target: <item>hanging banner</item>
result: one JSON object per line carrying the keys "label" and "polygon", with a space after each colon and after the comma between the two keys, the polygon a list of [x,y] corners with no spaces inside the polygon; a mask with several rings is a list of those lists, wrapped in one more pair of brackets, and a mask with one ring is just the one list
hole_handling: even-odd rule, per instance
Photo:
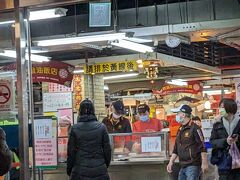
{"label": "hanging banner", "polygon": [[84,68],[84,74],[98,74],[102,73],[119,72],[123,72],[136,71],[138,70],[138,66],[136,62],[137,61],[123,61],[121,62],[112,62],[102,63],[98,63],[91,65],[85,65]]}
{"label": "hanging banner", "polygon": [[[51,60],[52,61],[39,63],[34,63],[32,67],[32,74],[33,82],[50,82],[60,84],[69,87],[71,87],[71,85],[73,77],[73,72],[75,68],[74,66],[59,61],[55,61]],[[12,71],[16,70],[16,63],[15,63],[3,67],[2,70],[5,71]]]}
{"label": "hanging banner", "polygon": [[188,82],[188,85],[186,86],[178,86],[169,84],[165,84],[161,90],[160,91],[156,90],[153,90],[153,94],[166,95],[177,93],[184,93],[197,94],[202,91],[202,87],[199,82]]}
{"label": "hanging banner", "polygon": [[83,80],[81,75],[77,74],[75,74],[73,80],[73,86],[74,98],[73,102],[74,100],[74,111],[78,111],[80,106],[80,104],[82,100],[82,85],[83,87],[82,82]]}
{"label": "hanging banner", "polygon": [[35,163],[37,168],[47,169],[49,168],[53,168],[57,167],[57,131],[56,133],[57,125],[56,120],[53,120],[52,117],[41,117],[34,120],[34,131],[35,159]]}

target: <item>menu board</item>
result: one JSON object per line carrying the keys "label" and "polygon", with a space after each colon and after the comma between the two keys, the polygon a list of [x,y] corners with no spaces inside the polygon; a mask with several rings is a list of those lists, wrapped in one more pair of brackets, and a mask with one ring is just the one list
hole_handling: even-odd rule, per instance
{"label": "menu board", "polygon": [[53,120],[52,117],[42,117],[34,120],[34,136],[35,156],[35,163],[37,168],[43,168],[41,169],[49,168],[53,168],[57,166],[57,143],[56,124],[56,120]]}
{"label": "menu board", "polygon": [[142,152],[147,152],[145,153],[154,152],[161,152],[161,138],[160,136],[158,137],[141,137],[141,146]]}
{"label": "menu board", "polygon": [[60,84],[54,83],[49,83],[48,87],[48,91],[51,93],[52,92],[71,92],[73,90],[72,86],[70,87],[65,86]]}
{"label": "menu board", "polygon": [[72,92],[66,92],[62,93],[44,93],[43,96],[43,112],[55,112],[59,110],[57,109],[65,109],[72,108]]}

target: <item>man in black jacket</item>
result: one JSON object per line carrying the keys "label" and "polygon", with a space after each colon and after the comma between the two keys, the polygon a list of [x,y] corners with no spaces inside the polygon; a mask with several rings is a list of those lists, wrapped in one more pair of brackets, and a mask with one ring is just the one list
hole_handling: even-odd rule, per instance
{"label": "man in black jacket", "polygon": [[108,166],[110,165],[111,157],[111,150],[108,133],[106,128],[104,124],[100,123],[95,116],[94,107],[90,100],[85,100],[80,104],[79,115],[80,113],[79,119],[77,124],[73,125],[69,137],[68,146],[68,150],[67,155],[68,153],[67,164],[67,173],[70,177],[71,180],[109,180],[109,176],[107,170]]}
{"label": "man in black jacket", "polygon": [[201,168],[204,173],[208,168],[208,164],[207,159],[206,150],[204,146],[204,138],[201,130],[199,126],[198,126],[191,120],[191,116],[192,110],[190,106],[186,105],[183,105],[178,108],[171,110],[176,113],[177,113],[176,118],[177,122],[182,124],[182,125],[179,130],[177,135],[173,152],[169,163],[167,167],[167,171],[170,173],[172,172],[172,168],[173,164],[177,157],[179,157],[180,165],[181,165],[181,169],[179,173],[179,180],[197,180],[199,179]]}

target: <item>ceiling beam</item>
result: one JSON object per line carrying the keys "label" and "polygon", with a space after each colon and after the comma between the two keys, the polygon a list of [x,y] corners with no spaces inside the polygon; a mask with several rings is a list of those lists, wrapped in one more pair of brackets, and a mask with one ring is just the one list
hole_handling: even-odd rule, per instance
{"label": "ceiling beam", "polygon": [[161,61],[162,61],[165,66],[183,66],[191,68],[196,69],[207,72],[220,75],[221,73],[221,69],[217,68],[218,67],[213,67],[205,64],[192,61],[176,57],[167,55],[161,53],[157,53],[157,59]]}
{"label": "ceiling beam", "polygon": [[173,33],[178,33],[191,32],[203,30],[211,30],[229,28],[239,28],[240,20],[240,19],[230,19],[226,20],[222,20],[206,21],[193,23],[175,24],[157,26],[148,27],[138,28],[133,28],[120,30],[123,32],[134,32],[134,37],[152,36],[155,35],[165,35],[169,33],[169,32],[175,34]]}

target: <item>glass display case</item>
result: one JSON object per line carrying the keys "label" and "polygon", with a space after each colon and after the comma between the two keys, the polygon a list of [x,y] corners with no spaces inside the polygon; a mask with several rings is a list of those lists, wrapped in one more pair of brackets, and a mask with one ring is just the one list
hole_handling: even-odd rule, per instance
{"label": "glass display case", "polygon": [[169,143],[168,132],[152,132],[150,133],[129,133],[113,134],[109,134],[112,147],[112,161],[118,162],[121,161],[159,161],[167,159],[169,155]]}

